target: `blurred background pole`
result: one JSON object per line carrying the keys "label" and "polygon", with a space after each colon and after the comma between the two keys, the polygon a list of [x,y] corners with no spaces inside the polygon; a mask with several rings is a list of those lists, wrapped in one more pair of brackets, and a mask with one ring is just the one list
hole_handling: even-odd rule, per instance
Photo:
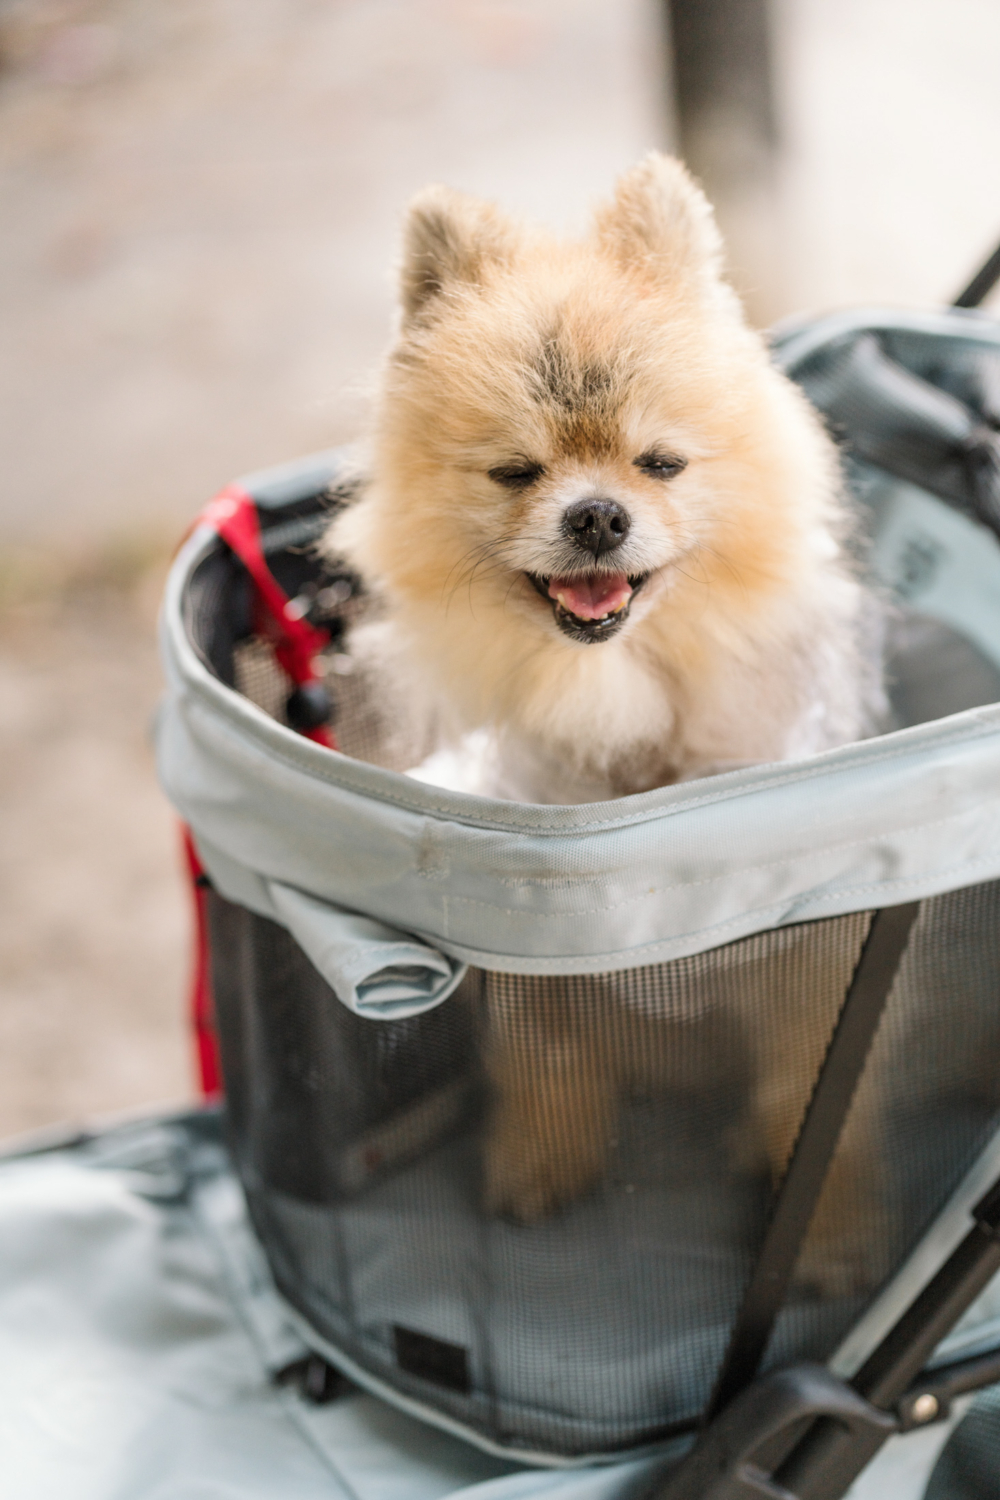
{"label": "blurred background pole", "polygon": [[728,246],[730,271],[754,321],[767,322],[783,305],[778,190],[779,123],[775,99],[773,29],[770,0],[661,0],[668,58],[672,74],[671,96],[679,151],[713,202]]}

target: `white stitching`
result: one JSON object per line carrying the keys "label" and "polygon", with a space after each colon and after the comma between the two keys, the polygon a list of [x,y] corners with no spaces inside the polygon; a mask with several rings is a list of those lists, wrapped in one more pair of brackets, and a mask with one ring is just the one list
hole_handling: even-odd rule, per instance
{"label": "white stitching", "polygon": [[[737,875],[775,868],[795,861],[800,855],[788,854],[778,859],[727,870],[711,877],[655,887],[614,904],[606,904],[595,908],[565,909],[558,912],[533,912],[526,908],[500,906],[494,903],[458,896],[451,897],[454,902],[477,907],[511,916],[533,916],[541,920],[565,916],[580,917],[611,912],[633,905],[654,895],[659,896],[727,881]],[[967,809],[947,817],[908,826],[898,831],[897,836],[909,836],[927,829],[968,817],[973,810],[981,815],[981,809]],[[868,845],[873,841],[869,838],[823,846],[823,852],[837,852]],[[859,890],[884,888],[884,882],[868,887],[849,888]],[[526,889],[531,890],[533,883],[527,879],[522,883]]]}

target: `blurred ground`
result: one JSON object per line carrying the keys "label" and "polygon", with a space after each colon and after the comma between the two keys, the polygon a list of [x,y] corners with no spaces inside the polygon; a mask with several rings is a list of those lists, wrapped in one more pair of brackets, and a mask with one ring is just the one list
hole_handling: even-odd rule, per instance
{"label": "blurred ground", "polygon": [[575,218],[627,162],[661,136],[655,14],[638,0],[536,0],[530,5],[447,0],[169,0],[23,0],[7,9],[8,78],[0,104],[0,318],[6,331],[0,378],[4,452],[17,481],[0,500],[0,524],[10,537],[50,536],[56,524],[84,538],[94,525],[120,527],[149,514],[185,520],[206,494],[237,473],[353,434],[361,411],[353,391],[386,342],[392,299],[390,272],[401,206],[428,179],[439,178],[558,221]]}
{"label": "blurred ground", "polygon": [[0,944],[0,1131],[7,1133],[65,1119],[182,1097],[190,1091],[188,1045],[180,1023],[187,926],[175,869],[175,822],[155,783],[146,730],[158,692],[151,590],[122,589],[119,582],[78,578],[72,593],[8,613],[0,624],[0,827],[0,882],[3,916]]}
{"label": "blurred ground", "polygon": [[[68,0],[0,0],[0,747],[0,1135],[43,1122],[184,1096],[192,1086],[180,1012],[188,942],[172,820],[155,786],[145,729],[158,692],[152,607],[167,541],[209,494],[236,473],[353,436],[363,419],[362,390],[391,326],[391,266],[401,205],[419,185],[437,178],[570,228],[637,155],[672,139],[657,6],[650,0]],[[785,143],[769,217],[768,260],[737,240],[735,277],[759,321],[805,306],[872,300],[922,304],[957,290],[1000,235],[1000,9],[988,0],[776,0],[779,106]]]}

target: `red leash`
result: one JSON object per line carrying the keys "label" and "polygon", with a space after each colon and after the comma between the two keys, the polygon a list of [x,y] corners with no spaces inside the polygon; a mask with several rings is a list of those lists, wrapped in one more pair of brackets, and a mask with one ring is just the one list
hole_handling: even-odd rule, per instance
{"label": "red leash", "polygon": [[[193,525],[209,524],[245,567],[254,584],[256,605],[255,627],[270,641],[279,664],[299,690],[324,685],[314,663],[329,639],[326,634],[288,610],[289,600],[268,567],[262,548],[258,510],[251,496],[234,484],[221,491],[205,508]],[[184,855],[191,882],[195,924],[194,969],[191,984],[189,1011],[195,1042],[198,1076],[202,1093],[207,1099],[220,1097],[223,1086],[211,983],[210,948],[206,908],[207,880],[189,828],[183,826]],[[299,730],[306,737],[331,749],[337,749],[336,738],[328,725],[323,723]]]}

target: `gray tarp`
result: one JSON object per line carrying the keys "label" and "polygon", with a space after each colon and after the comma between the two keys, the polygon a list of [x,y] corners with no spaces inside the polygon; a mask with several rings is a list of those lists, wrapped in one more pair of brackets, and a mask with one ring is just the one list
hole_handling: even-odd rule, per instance
{"label": "gray tarp", "polygon": [[[553,1500],[612,1500],[649,1469],[645,1462],[590,1469],[538,1471],[504,1463],[361,1392],[320,1407],[274,1385],[269,1376],[305,1352],[273,1287],[263,1256],[247,1225],[242,1195],[219,1140],[217,1119],[210,1113],[129,1124],[64,1149],[0,1162],[0,1490],[5,1500],[445,1500],[527,1500],[550,1493]],[[852,1500],[917,1500],[953,1422],[893,1440],[851,1493]]]}

